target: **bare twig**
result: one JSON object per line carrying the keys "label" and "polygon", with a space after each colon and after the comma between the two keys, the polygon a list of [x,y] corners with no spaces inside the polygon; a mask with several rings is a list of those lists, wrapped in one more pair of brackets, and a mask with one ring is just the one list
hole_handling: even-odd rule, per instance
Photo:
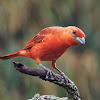
{"label": "bare twig", "polygon": [[18,62],[13,62],[14,64],[14,68],[15,66],[16,70],[22,73],[34,76],[37,76],[43,80],[51,82],[56,84],[62,87],[66,90],[67,96],[69,100],[81,100],[79,94],[78,90],[75,84],[73,83],[75,82],[73,82],[66,76],[63,77],[63,76],[56,74],[49,69],[45,71],[46,70],[41,70],[28,67]]}

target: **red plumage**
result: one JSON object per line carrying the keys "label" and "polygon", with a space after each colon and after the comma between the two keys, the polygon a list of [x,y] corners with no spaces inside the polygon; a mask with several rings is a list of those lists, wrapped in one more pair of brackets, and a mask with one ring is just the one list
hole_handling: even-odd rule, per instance
{"label": "red plumage", "polygon": [[37,64],[40,64],[42,60],[43,61],[52,61],[52,66],[55,67],[56,67],[55,62],[56,64],[56,61],[70,46],[74,46],[79,44],[80,43],[85,44],[85,35],[83,31],[77,27],[73,26],[64,27],[55,26],[51,27],[45,28],[38,33],[35,37],[33,37],[23,49],[17,52],[10,54],[2,56],[0,56],[0,59],[7,60],[5,59],[9,59],[15,57],[22,56],[26,57],[31,58],[37,61]]}

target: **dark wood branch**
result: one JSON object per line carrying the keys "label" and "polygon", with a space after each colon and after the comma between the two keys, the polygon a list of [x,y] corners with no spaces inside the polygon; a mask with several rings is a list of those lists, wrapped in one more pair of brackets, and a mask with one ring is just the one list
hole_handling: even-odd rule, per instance
{"label": "dark wood branch", "polygon": [[64,77],[58,74],[56,74],[49,69],[45,71],[46,70],[41,70],[28,67],[27,66],[22,64],[19,62],[13,62],[14,64],[15,69],[20,72],[26,74],[34,76],[38,76],[40,79],[54,83],[62,87],[66,90],[67,96],[69,100],[81,100],[79,94],[78,90],[75,84],[74,85],[74,81],[73,83],[67,76],[64,76]]}

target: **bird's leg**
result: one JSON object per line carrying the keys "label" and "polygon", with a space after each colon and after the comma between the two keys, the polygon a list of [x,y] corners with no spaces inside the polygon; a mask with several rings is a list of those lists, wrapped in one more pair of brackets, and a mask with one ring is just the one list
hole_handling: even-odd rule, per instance
{"label": "bird's leg", "polygon": [[39,65],[48,73],[50,74],[48,75],[52,75],[52,71],[51,70],[47,68],[43,65],[40,63]]}
{"label": "bird's leg", "polygon": [[64,74],[61,70],[56,67],[56,60],[55,60],[53,61],[52,62],[52,66],[59,72],[60,72],[61,75],[64,76]]}
{"label": "bird's leg", "polygon": [[52,65],[59,73],[60,71],[61,77],[62,75],[65,79],[67,84],[68,82],[68,78],[61,70],[56,67],[56,60],[54,60],[53,62],[52,60]]}
{"label": "bird's leg", "polygon": [[48,70],[48,68],[47,68],[43,65],[41,63],[39,64],[44,70]]}
{"label": "bird's leg", "polygon": [[39,58],[36,59],[37,64],[41,66],[44,70],[49,71],[51,70],[45,67],[45,66],[41,64],[41,62]]}
{"label": "bird's leg", "polygon": [[60,71],[61,76],[64,76],[65,75],[61,70],[56,67],[54,67],[59,73]]}

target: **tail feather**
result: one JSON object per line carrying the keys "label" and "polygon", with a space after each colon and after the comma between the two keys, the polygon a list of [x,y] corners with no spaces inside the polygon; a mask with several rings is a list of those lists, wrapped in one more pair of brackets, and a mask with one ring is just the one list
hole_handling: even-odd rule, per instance
{"label": "tail feather", "polygon": [[16,53],[9,54],[2,56],[0,56],[0,59],[4,60],[9,59],[14,57],[18,57],[19,56],[19,52],[14,52]]}

